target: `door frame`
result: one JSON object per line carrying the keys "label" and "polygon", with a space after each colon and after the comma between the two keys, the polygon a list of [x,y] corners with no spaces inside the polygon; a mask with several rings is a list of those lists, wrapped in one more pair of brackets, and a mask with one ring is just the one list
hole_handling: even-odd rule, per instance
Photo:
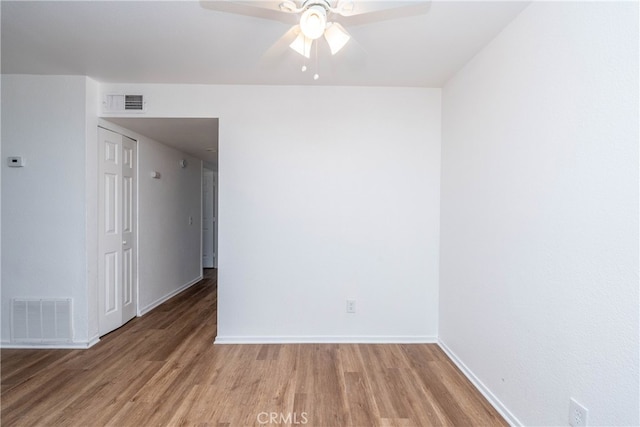
{"label": "door frame", "polygon": [[[216,178],[215,171],[203,165],[202,172],[202,227],[202,265],[203,268],[216,268],[217,261],[216,244],[216,228],[217,224],[216,211]],[[205,219],[205,202],[207,202],[204,193],[204,183],[209,175],[211,179],[210,182],[211,186],[210,190],[211,214],[210,220],[214,221],[208,225],[212,228],[210,244],[212,253],[211,266],[207,267],[204,266],[205,260],[204,261],[205,235],[204,231]]]}

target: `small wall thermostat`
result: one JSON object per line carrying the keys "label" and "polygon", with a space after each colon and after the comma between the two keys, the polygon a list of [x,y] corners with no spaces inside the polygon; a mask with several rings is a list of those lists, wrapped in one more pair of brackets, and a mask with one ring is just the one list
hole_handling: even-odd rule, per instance
{"label": "small wall thermostat", "polygon": [[23,157],[19,156],[14,156],[16,157],[8,157],[8,166],[11,167],[24,167],[25,165],[25,160]]}

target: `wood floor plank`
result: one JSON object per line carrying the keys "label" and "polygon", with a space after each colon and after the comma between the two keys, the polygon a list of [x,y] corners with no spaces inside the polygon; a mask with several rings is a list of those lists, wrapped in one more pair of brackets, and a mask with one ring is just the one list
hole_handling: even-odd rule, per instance
{"label": "wood floor plank", "polygon": [[[49,366],[61,360],[70,356],[69,352],[62,350],[6,350],[9,356],[7,365],[3,364],[1,385],[2,387],[2,392],[8,391],[12,386],[23,382],[36,373]],[[18,356],[11,357],[13,354]]]}
{"label": "wood floor plank", "polygon": [[0,423],[4,426],[168,426],[231,426],[264,425],[267,420],[282,425],[337,426],[506,426],[505,422],[437,345],[308,344],[212,345],[217,332],[217,291],[215,270],[207,270],[202,281],[143,316],[102,338],[98,344],[87,350],[2,350]]}
{"label": "wood floor plank", "polygon": [[424,387],[413,371],[410,369],[404,369],[400,378],[402,392],[402,396],[407,397],[407,403],[410,409],[410,424],[424,426],[444,426],[451,425],[442,408],[438,405],[436,400],[433,395],[432,391]]}
{"label": "wood floor plank", "polygon": [[379,416],[370,399],[371,393],[365,382],[364,376],[356,372],[348,372],[344,374],[345,378],[345,390],[349,419],[349,425],[354,426],[374,426],[379,425]]}
{"label": "wood floor plank", "polygon": [[369,367],[366,377],[371,389],[371,395],[373,396],[381,418],[390,419],[408,419],[408,412],[403,392],[400,388],[400,382],[398,364],[391,355],[391,349],[396,346],[390,346],[386,347],[373,345],[361,345],[360,351],[364,365]]}
{"label": "wood floor plank", "polygon": [[313,350],[312,359],[303,361],[306,363],[313,362],[313,390],[310,396],[314,402],[314,411],[310,414],[312,419],[313,425],[332,426],[346,426],[349,418],[346,405],[342,395],[344,380],[340,380],[340,373],[337,368],[338,364],[338,346],[334,344],[327,345],[313,345]]}

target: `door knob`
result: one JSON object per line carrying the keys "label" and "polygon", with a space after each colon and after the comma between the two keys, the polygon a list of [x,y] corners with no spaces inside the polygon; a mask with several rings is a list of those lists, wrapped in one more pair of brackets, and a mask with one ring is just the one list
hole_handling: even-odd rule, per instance
{"label": "door knob", "polygon": [[127,244],[127,241],[123,241],[122,244],[125,245]]}

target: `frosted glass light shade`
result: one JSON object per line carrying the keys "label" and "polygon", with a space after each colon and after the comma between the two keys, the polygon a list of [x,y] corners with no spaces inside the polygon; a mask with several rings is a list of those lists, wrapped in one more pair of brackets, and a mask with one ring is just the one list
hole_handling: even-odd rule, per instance
{"label": "frosted glass light shade", "polygon": [[298,35],[290,45],[290,48],[307,58],[310,58],[311,44],[312,46],[313,41],[305,36],[301,31]]}
{"label": "frosted glass light shade", "polygon": [[343,27],[338,23],[332,23],[326,28],[324,35],[327,42],[330,48],[332,56],[334,55],[342,49],[347,43],[351,37]]}

